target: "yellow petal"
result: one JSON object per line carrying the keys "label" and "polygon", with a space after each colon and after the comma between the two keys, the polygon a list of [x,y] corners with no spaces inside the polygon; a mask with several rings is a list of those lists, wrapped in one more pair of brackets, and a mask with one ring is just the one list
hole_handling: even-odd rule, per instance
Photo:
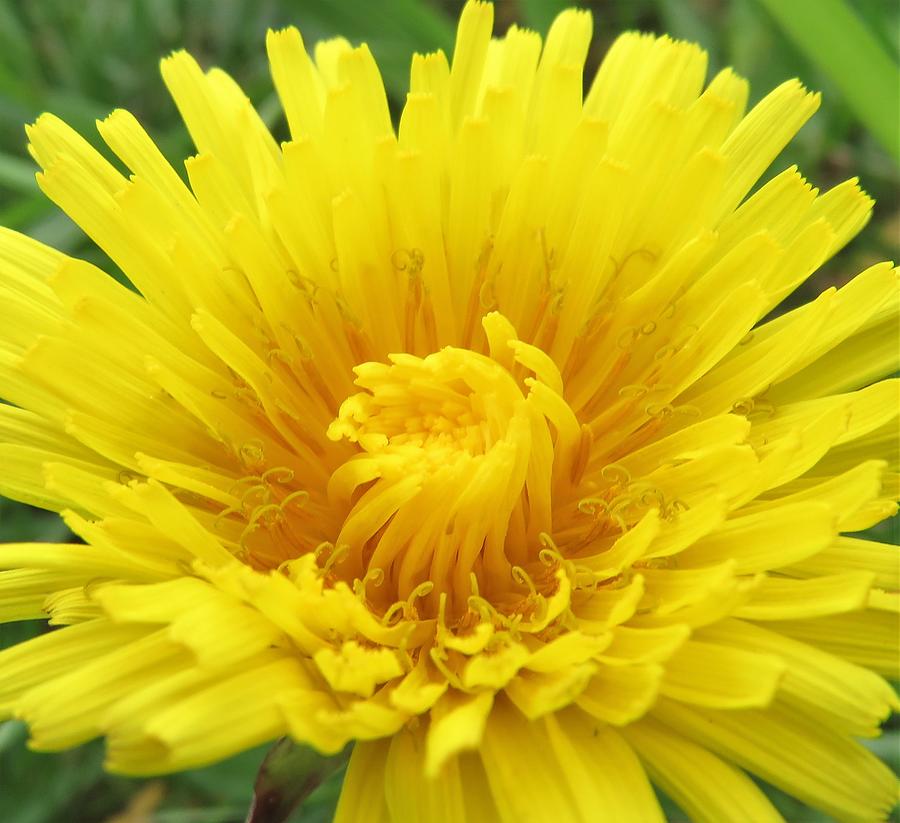
{"label": "yellow petal", "polygon": [[637,663],[633,665],[600,665],[585,688],[575,701],[580,708],[599,721],[617,726],[627,725],[645,714],[654,703],[658,694],[664,668],[658,665]]}
{"label": "yellow petal", "polygon": [[839,615],[832,615],[807,620],[785,621],[773,621],[767,624],[767,628],[807,643],[889,677],[896,678],[900,669],[897,653],[897,638],[900,631],[900,617],[897,613],[868,611]]}
{"label": "yellow petal", "polygon": [[605,653],[598,658],[611,665],[629,665],[633,663],[655,663],[665,661],[685,642],[690,634],[690,630],[686,625],[674,624],[653,628],[640,628],[628,626],[619,626],[612,631],[613,640]]}
{"label": "yellow petal", "polygon": [[[489,718],[479,752],[497,809],[499,821],[513,823],[531,818],[537,820],[559,818],[576,821],[584,819],[580,812],[579,803],[564,775],[565,771],[558,755],[552,748],[543,724],[528,721],[504,699],[496,702]],[[529,780],[521,779],[527,768]]]}
{"label": "yellow petal", "polygon": [[818,107],[820,95],[807,93],[798,81],[794,80],[781,85],[760,101],[735,129],[723,146],[732,168],[728,185],[722,200],[722,210],[725,214],[736,206],[780,151]]}
{"label": "yellow petal", "polygon": [[894,545],[856,538],[840,536],[831,544],[813,556],[783,569],[783,573],[804,577],[814,577],[820,575],[830,575],[856,571],[874,573],[874,585],[890,590],[900,589],[900,550]]}
{"label": "yellow petal", "polygon": [[451,63],[450,84],[450,104],[451,122],[458,125],[466,115],[472,114],[479,90],[493,24],[493,5],[476,1],[466,3],[460,16],[455,47]]}
{"label": "yellow petal", "polygon": [[473,694],[450,692],[439,701],[432,711],[430,725],[427,732],[424,767],[426,776],[432,778],[438,776],[446,762],[462,751],[479,747],[487,720],[493,704],[493,693],[486,691]]}
{"label": "yellow petal", "polygon": [[650,719],[645,719],[626,728],[621,733],[638,754],[653,780],[697,823],[783,823],[783,819],[763,793],[745,774],[700,746],[669,730],[665,726]]}
{"label": "yellow petal", "polygon": [[148,634],[146,628],[133,626],[116,626],[105,620],[96,620],[50,632],[4,650],[0,654],[0,711],[7,717],[11,705],[22,693],[41,683],[50,683],[53,679],[70,671],[78,665],[140,639]]}
{"label": "yellow petal", "polygon": [[896,780],[888,768],[858,743],[832,732],[781,707],[772,706],[767,709],[720,712],[682,706],[670,701],[661,701],[653,715],[672,729],[813,806],[841,818],[877,819],[885,816],[896,801]]}
{"label": "yellow petal", "polygon": [[[115,736],[115,729],[110,730],[110,759],[114,765],[118,749],[119,767],[134,773],[187,769],[212,762],[278,737],[287,731],[286,723],[277,703],[277,696],[282,692],[306,684],[300,662],[282,653],[273,653],[259,659],[241,671],[232,670],[212,683],[169,704],[146,722],[143,732],[147,739],[161,742],[165,748],[156,762],[144,757],[136,762],[129,759],[129,752]],[[130,748],[140,753],[139,743],[130,741]],[[226,724],[221,722],[222,717],[229,717],[233,722]]]}
{"label": "yellow petal", "polygon": [[385,765],[385,796],[392,821],[419,820],[429,823],[451,823],[465,819],[464,787],[456,759],[446,763],[440,771],[423,777],[423,760],[426,755],[425,735],[419,730],[403,729],[395,735],[391,741]]}
{"label": "yellow petal", "polygon": [[101,656],[95,656],[65,674],[53,678],[31,689],[16,701],[16,713],[27,721],[31,730],[33,746],[44,750],[70,747],[98,735],[103,729],[102,721],[109,706],[158,677],[164,677],[191,664],[190,656],[162,632],[156,631]]}
{"label": "yellow petal", "polygon": [[271,31],[267,33],[266,43],[274,82],[284,109],[294,140],[306,134],[316,137],[321,133],[324,95],[316,70],[306,51],[299,31],[292,27],[279,31]]}
{"label": "yellow petal", "polygon": [[566,667],[550,673],[521,672],[506,685],[505,693],[513,703],[530,721],[558,711],[576,700],[586,687],[597,668],[594,664],[587,662]]}
{"label": "yellow petal", "polygon": [[[726,521],[716,532],[703,538],[678,555],[679,566],[697,567],[727,559],[734,559],[736,573],[751,573],[765,570],[801,560],[811,556],[832,542],[836,531],[832,510],[818,502],[786,504],[779,500],[779,505],[773,505],[762,512],[735,517]],[[790,533],[790,540],[784,539]]]}
{"label": "yellow petal", "polygon": [[462,681],[467,689],[483,687],[498,689],[506,685],[529,658],[530,654],[525,646],[516,642],[509,642],[500,646],[494,651],[482,652],[471,658],[466,665],[462,675]]}
{"label": "yellow petal", "polygon": [[633,750],[622,736],[611,728],[594,723],[579,710],[572,710],[549,717],[545,722],[550,745],[559,762],[559,768],[565,783],[576,799],[579,814],[571,819],[588,822],[595,819],[598,809],[611,820],[627,821],[631,823],[662,823],[663,816],[646,774]]}
{"label": "yellow petal", "polygon": [[335,823],[355,823],[361,819],[370,820],[374,823],[390,823],[391,819],[385,796],[385,770],[388,753],[391,745],[389,740],[361,742],[355,744],[348,766],[335,815]]}
{"label": "yellow petal", "polygon": [[764,707],[771,703],[785,670],[785,665],[775,656],[747,652],[726,646],[689,639],[665,664],[661,688],[662,694],[680,701],[707,707],[732,709],[741,708]]}
{"label": "yellow petal", "polygon": [[779,686],[780,699],[806,713],[821,714],[825,723],[836,728],[844,728],[856,735],[871,735],[899,702],[891,687],[879,676],[834,655],[745,621],[730,619],[702,628],[696,638],[777,657],[786,667]]}
{"label": "yellow petal", "polygon": [[365,647],[349,639],[338,650],[327,647],[316,651],[313,657],[321,673],[335,690],[357,694],[364,697],[370,697],[378,684],[385,682],[404,673],[404,669],[395,651],[385,648],[370,649]]}
{"label": "yellow petal", "polygon": [[875,576],[867,571],[821,577],[803,581],[768,576],[753,592],[749,600],[734,613],[736,617],[755,620],[803,619],[858,610],[864,607]]}

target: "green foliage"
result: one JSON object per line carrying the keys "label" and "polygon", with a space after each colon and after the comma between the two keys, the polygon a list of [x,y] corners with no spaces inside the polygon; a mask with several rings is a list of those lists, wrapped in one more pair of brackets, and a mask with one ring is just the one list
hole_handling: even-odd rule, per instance
{"label": "green foliage", "polygon": [[[21,126],[46,110],[58,114],[105,151],[95,136],[94,121],[120,106],[135,112],[179,171],[192,146],[160,79],[157,61],[172,49],[187,48],[205,65],[221,64],[242,84],[280,140],[287,135],[265,62],[264,39],[266,28],[298,24],[308,44],[337,35],[368,42],[381,67],[394,113],[405,98],[410,54],[451,47],[459,0],[81,0],[0,0],[0,222],[115,271],[111,263],[37,189]],[[895,255],[900,219],[897,168],[885,148],[897,155],[897,36],[900,5],[879,0],[616,0],[496,0],[498,28],[514,22],[545,31],[556,12],[571,4],[593,9],[596,41],[590,57],[594,66],[617,33],[629,28],[658,31],[701,43],[709,52],[713,71],[730,64],[751,80],[754,98],[794,75],[825,94],[822,109],[773,167],[776,172],[796,162],[816,186],[826,188],[855,173],[880,204],[871,224],[849,250],[838,256],[799,296],[803,300],[879,259]],[[122,812],[157,784],[107,775],[102,770],[102,743],[96,742],[60,755],[29,752],[21,723],[0,724],[0,819],[5,823],[97,823]],[[255,749],[211,767],[161,778],[164,795],[152,819],[156,823],[241,823],[265,749]],[[0,499],[0,542],[16,540],[61,541],[69,536],[57,516]],[[293,818],[294,823],[324,823],[331,819],[342,777],[340,771],[312,794]],[[46,630],[40,623],[0,624],[0,647],[12,645]],[[772,789],[771,795],[790,821],[820,823],[825,819]],[[897,770],[900,741],[896,728],[871,747]],[[876,539],[896,539],[896,524],[881,526]],[[671,821],[684,820],[675,806],[668,806]]]}
{"label": "green foliage", "polygon": [[[877,138],[885,149],[900,162],[900,96],[897,91],[900,72],[895,55],[890,54],[867,27],[866,21],[843,0],[794,0],[790,4],[777,0],[759,0],[800,50],[809,59],[829,77],[841,91],[846,102],[860,120]],[[876,7],[868,3],[870,14],[876,14]]]}
{"label": "green foliage", "polygon": [[521,0],[520,7],[522,22],[525,26],[542,33],[547,31],[557,15],[568,8],[586,5],[578,2],[569,2],[569,0]]}

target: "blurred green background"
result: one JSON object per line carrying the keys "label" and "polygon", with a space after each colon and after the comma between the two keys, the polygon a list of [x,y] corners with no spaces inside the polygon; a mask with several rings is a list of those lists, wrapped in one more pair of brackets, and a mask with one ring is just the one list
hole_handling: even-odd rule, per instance
{"label": "blurred green background", "polygon": [[[394,112],[404,101],[411,53],[442,48],[451,53],[456,16],[462,3],[445,0],[5,0],[0,0],[0,223],[115,271],[113,266],[37,189],[22,126],[44,111],[57,113],[99,146],[93,122],[117,106],[129,109],[140,119],[178,170],[192,149],[159,77],[158,59],[172,49],[186,47],[205,65],[221,65],[240,82],[278,138],[287,133],[265,61],[264,38],[266,28],[299,25],[308,44],[338,34],[369,44],[381,66]],[[628,29],[662,32],[701,43],[710,53],[712,72],[729,64],[752,82],[751,103],[783,80],[794,77],[825,94],[821,110],[772,167],[774,173],[795,162],[815,186],[825,189],[853,175],[877,201],[875,216],[859,238],[832,261],[793,299],[804,300],[881,259],[896,259],[900,226],[900,179],[897,172],[898,86],[897,64],[900,4],[893,0],[598,0],[576,3],[553,0],[497,0],[497,32],[514,23],[545,31],[556,12],[572,4],[593,9],[595,33],[589,75],[616,35]],[[0,822],[11,823],[238,823],[244,819],[263,750],[252,751],[214,767],[155,780],[130,780],[103,774],[100,742],[58,755],[35,754],[25,749],[25,730],[17,723],[0,724]],[[0,542],[19,540],[61,541],[68,535],[57,516],[0,499]],[[329,821],[339,789],[339,774],[298,809],[293,821]],[[788,821],[818,823],[829,819],[772,790],[772,795]],[[871,747],[898,770],[900,738],[895,725]],[[39,623],[0,625],[0,648],[44,630]],[[896,520],[877,527],[878,540],[896,540]],[[673,822],[685,819],[675,807],[666,805]]]}

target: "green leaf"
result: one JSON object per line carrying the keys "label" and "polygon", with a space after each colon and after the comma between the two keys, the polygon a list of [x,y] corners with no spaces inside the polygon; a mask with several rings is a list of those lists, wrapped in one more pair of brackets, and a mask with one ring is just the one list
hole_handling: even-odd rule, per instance
{"label": "green leaf", "polygon": [[848,106],[888,152],[900,163],[900,96],[897,92],[899,66],[845,0],[758,0],[807,58],[840,89]]}

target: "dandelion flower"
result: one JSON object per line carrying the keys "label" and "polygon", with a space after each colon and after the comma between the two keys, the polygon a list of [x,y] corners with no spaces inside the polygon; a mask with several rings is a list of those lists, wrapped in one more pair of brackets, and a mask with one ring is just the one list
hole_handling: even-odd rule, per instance
{"label": "dandelion flower", "polygon": [[101,247],[135,286],[132,291],[93,266],[6,230],[0,244],[0,491],[60,513],[82,544],[0,546],[0,616],[8,621],[47,615],[58,629],[0,653],[0,711],[28,722],[34,748],[53,751],[104,735],[110,770],[138,775],[196,767],[284,734],[328,754],[355,742],[337,814],[339,820],[661,821],[652,781],[696,820],[779,820],[752,774],[845,821],[885,817],[896,798],[896,777],[855,738],[873,736],[898,701],[883,677],[896,675],[898,562],[892,547],[852,537],[896,511],[898,380],[883,379],[897,368],[898,274],[885,263],[769,322],[768,313],[865,224],[872,204],[852,180],[821,195],[790,167],[750,194],[761,175],[817,106],[818,98],[790,80],[746,113],[747,83],[726,68],[706,83],[706,54],[695,45],[629,32],[617,40],[583,95],[591,16],[576,10],[559,15],[545,39],[517,27],[492,40],[492,6],[474,1],[463,9],[452,62],[440,52],[412,58],[410,92],[395,131],[372,54],[341,39],[319,43],[310,59],[296,29],[269,33],[267,50],[292,139],[279,147],[233,79],[178,52],[162,62],[162,75],[197,147],[184,184],[131,114],[118,110],[97,125],[120,168],[51,114],[27,129],[41,188]]}

